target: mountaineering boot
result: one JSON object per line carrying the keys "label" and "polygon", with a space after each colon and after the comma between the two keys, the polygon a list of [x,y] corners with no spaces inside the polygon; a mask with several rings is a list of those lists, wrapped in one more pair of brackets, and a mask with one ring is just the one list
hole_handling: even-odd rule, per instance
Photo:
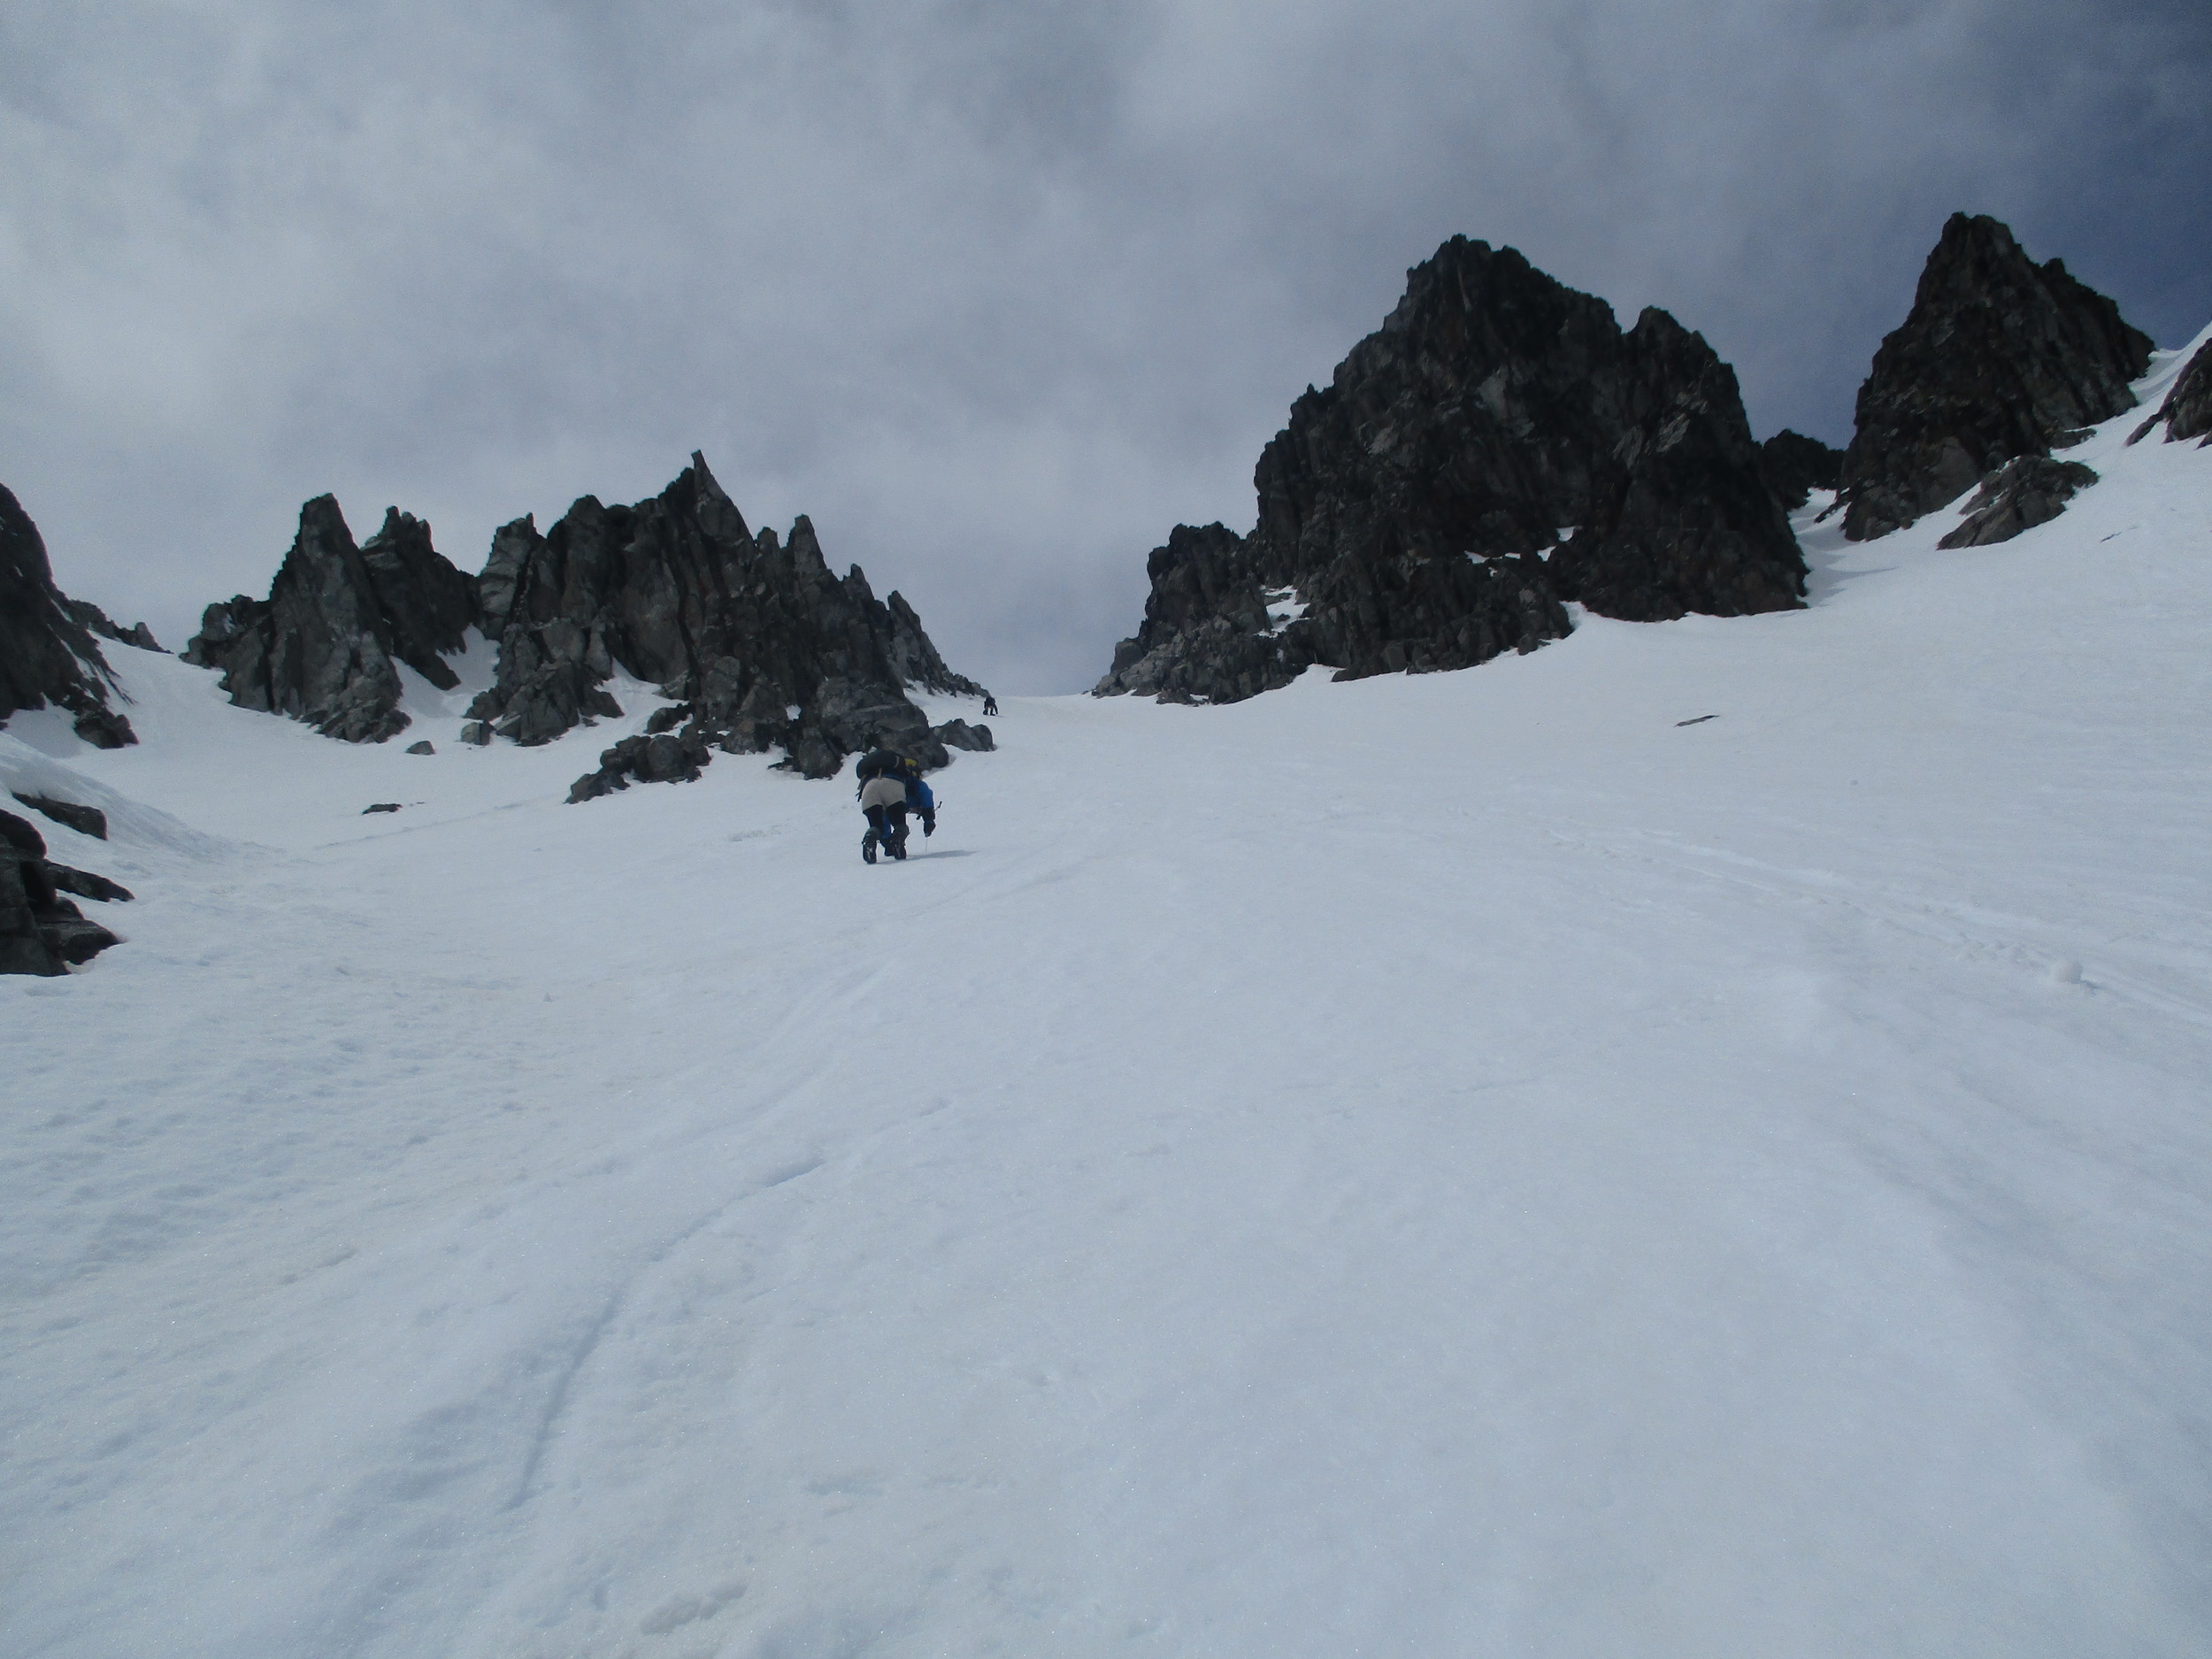
{"label": "mountaineering boot", "polygon": [[877,860],[877,836],[872,829],[864,834],[862,844],[862,853],[864,863],[872,865]]}

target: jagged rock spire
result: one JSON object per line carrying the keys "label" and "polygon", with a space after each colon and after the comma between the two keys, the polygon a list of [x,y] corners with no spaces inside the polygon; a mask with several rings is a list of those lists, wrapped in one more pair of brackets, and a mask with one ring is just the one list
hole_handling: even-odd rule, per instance
{"label": "jagged rock spire", "polygon": [[1846,535],[1856,541],[1886,534],[1955,500],[1990,472],[2017,457],[2045,455],[2067,434],[2112,417],[2134,403],[2129,383],[2147,370],[2152,342],[2124,321],[2114,302],[2074,279],[2057,258],[2038,266],[1995,219],[1956,213],[1947,221],[1924,268],[1908,319],[1883,341],[1856,400],[1856,430],[1842,467]]}
{"label": "jagged rock spire", "polygon": [[441,653],[458,649],[478,614],[475,582],[434,551],[427,525],[393,508],[366,548],[357,547],[335,497],[325,494],[303,504],[297,534],[264,603],[242,595],[205,608],[201,631],[188,643],[181,660],[223,672],[222,687],[238,706],[290,716],[345,741],[382,741],[407,728],[409,718],[398,707],[403,688],[395,662],[404,662],[443,689],[458,683]]}

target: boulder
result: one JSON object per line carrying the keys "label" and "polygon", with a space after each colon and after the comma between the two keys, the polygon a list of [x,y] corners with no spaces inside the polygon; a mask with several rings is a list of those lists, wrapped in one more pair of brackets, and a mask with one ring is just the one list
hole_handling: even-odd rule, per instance
{"label": "boulder", "polygon": [[27,795],[12,791],[18,802],[35,810],[48,818],[96,839],[107,839],[107,822],[104,813],[99,809],[64,801],[42,795]]}
{"label": "boulder", "polygon": [[2079,490],[2099,481],[2099,474],[2085,465],[2036,456],[2016,457],[1985,479],[1969,506],[1966,520],[1939,541],[1939,549],[1955,549],[1999,543],[2059,516],[2068,501]]}
{"label": "boulder", "polygon": [[494,733],[488,722],[478,720],[466,722],[461,726],[458,735],[461,741],[471,746],[486,747],[492,742]]}
{"label": "boulder", "polygon": [[404,752],[410,755],[429,756],[435,753],[434,745],[429,740],[422,740],[408,746]]}
{"label": "boulder", "polygon": [[979,723],[972,725],[961,718],[955,719],[932,728],[932,735],[947,749],[956,749],[974,752],[991,752],[996,748],[989,726]]}
{"label": "boulder", "polygon": [[71,712],[77,735],[98,748],[115,749],[136,741],[127,718],[111,705],[111,698],[123,700],[112,672],[79,610],[55,585],[42,537],[13,494],[0,485],[0,726],[19,710],[41,709],[51,704]]}
{"label": "boulder", "polygon": [[2168,426],[2166,442],[2200,438],[2200,447],[2212,444],[2212,341],[2208,341],[2194,353],[2156,412],[2131,434],[2130,444],[2139,442],[2162,420]]}
{"label": "boulder", "polygon": [[442,654],[464,648],[464,632],[476,618],[475,582],[434,552],[427,525],[393,508],[366,549],[357,547],[335,498],[326,495],[303,503],[297,534],[265,603],[242,595],[209,606],[181,660],[222,672],[222,687],[237,706],[291,716],[326,734],[349,741],[385,741],[410,724],[398,707],[403,687],[396,664],[403,662],[443,689],[459,683]]}
{"label": "boulder", "polygon": [[1884,534],[1948,504],[2014,457],[2047,455],[2055,442],[2133,406],[2130,383],[2147,370],[2152,342],[2123,319],[2115,303],[2074,279],[2057,258],[2038,266],[1994,219],[1954,214],[1924,268],[1909,316],[1882,342],[1857,398],[1855,435],[1843,460],[1844,531],[1854,541]]}
{"label": "boulder", "polygon": [[695,781],[712,757],[705,741],[695,733],[664,733],[626,738],[600,754],[598,769],[575,780],[567,798],[569,803],[577,803],[626,788],[633,779],[643,782]]}
{"label": "boulder", "polygon": [[105,927],[87,919],[77,904],[61,895],[65,891],[102,902],[130,900],[130,891],[104,878],[47,860],[44,840],[28,821],[11,813],[0,812],[0,973],[23,973],[52,977],[84,963],[119,940]]}
{"label": "boulder", "polygon": [[1734,376],[1701,338],[1655,310],[1624,333],[1605,303],[1535,271],[1518,252],[1456,237],[1409,274],[1406,294],[1380,330],[1355,346],[1325,389],[1308,388],[1255,469],[1258,522],[1248,537],[1219,526],[1177,527],[1147,563],[1152,587],[1139,634],[1121,645],[1096,694],[1133,693],[1180,702],[1231,702],[1286,683],[1314,664],[1334,667],[1339,677],[1467,667],[1507,650],[1527,651],[1569,631],[1564,600],[1631,619],[1780,610],[1799,604],[1806,569],[1745,419]]}

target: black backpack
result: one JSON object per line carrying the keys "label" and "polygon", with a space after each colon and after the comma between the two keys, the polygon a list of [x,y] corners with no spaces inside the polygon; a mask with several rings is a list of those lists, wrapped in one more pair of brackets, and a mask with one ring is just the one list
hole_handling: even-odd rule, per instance
{"label": "black backpack", "polygon": [[879,776],[893,778],[902,782],[911,782],[919,775],[912,762],[893,751],[879,749],[868,752],[856,764],[856,780],[861,783]]}

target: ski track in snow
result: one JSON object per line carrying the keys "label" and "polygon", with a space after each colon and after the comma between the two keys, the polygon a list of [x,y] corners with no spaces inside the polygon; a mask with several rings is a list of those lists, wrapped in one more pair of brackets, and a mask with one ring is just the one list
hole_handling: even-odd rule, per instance
{"label": "ski track in snow", "polygon": [[104,915],[129,941],[62,981],[0,980],[10,1088],[0,1151],[0,1653],[31,1655],[1498,1654],[2072,1655],[2212,1654],[2211,917],[2202,830],[2212,800],[2212,456],[2124,437],[2137,411],[2072,452],[2106,474],[2056,522],[1994,549],[1934,552],[1955,511],[1861,548],[1809,525],[1814,604],[1800,614],[1641,626],[1587,618],[1571,640],[1463,673],[1296,687],[1227,709],[1008,698],[996,755],[963,757],[938,779],[942,827],[905,866],[862,866],[851,793],[721,757],[699,783],[562,806],[566,784],[653,705],[536,751],[457,744],[467,695],[409,684],[427,757],[346,747],[223,704],[211,675],[119,647],[143,747],[100,755],[35,715],[0,733],[0,781],[73,792],[116,818],[109,843],[41,824],[59,858],[123,879],[141,897]]}

